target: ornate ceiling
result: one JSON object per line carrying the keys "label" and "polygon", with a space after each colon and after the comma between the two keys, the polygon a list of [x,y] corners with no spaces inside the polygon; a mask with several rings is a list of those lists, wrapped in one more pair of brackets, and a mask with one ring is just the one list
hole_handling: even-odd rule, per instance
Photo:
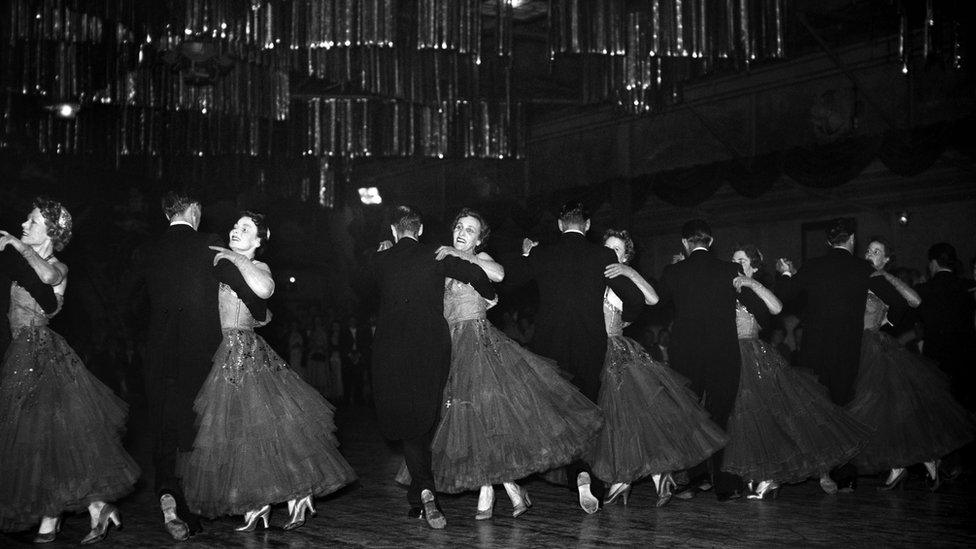
{"label": "ornate ceiling", "polygon": [[[522,157],[529,118],[539,113],[610,103],[627,113],[644,115],[681,99],[683,83],[715,74],[746,70],[816,46],[822,39],[838,44],[872,33],[902,33],[905,49],[923,47],[953,63],[961,59],[960,33],[954,13],[943,7],[912,11],[899,2],[748,0],[312,0],[9,0],[6,17],[0,22],[0,99],[0,149],[42,154],[82,155],[112,160],[117,167],[141,163],[154,178],[171,179],[179,163],[235,159],[235,175],[263,184],[301,186],[303,196],[318,196],[328,206],[338,177],[349,177],[348,166],[363,159],[403,157],[493,159]],[[300,169],[273,169],[281,163],[300,165]]]}

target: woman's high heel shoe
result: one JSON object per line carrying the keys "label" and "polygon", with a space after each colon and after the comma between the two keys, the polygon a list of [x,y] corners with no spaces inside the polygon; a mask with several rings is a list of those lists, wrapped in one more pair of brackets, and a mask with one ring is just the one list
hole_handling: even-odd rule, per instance
{"label": "woman's high heel shoe", "polygon": [[609,505],[614,503],[619,498],[621,499],[624,506],[627,506],[631,487],[629,483],[619,483],[611,486],[610,491],[604,501],[604,505]]}
{"label": "woman's high heel shoe", "polygon": [[891,478],[882,486],[878,487],[878,490],[883,491],[889,491],[898,488],[904,489],[904,483],[908,475],[908,468],[901,468],[895,476]]}
{"label": "woman's high heel shoe", "polygon": [[750,493],[747,497],[749,499],[756,499],[760,500],[771,499],[776,499],[780,485],[773,480],[766,480],[760,482],[756,488],[754,493]]}
{"label": "woman's high heel shoe", "polygon": [[516,518],[525,513],[531,506],[532,508],[532,503],[527,492],[524,487],[519,487],[519,491],[521,498],[521,503],[517,504],[513,506],[513,518]]}
{"label": "woman's high heel shoe", "polygon": [[282,527],[286,530],[290,530],[298,528],[304,525],[306,521],[306,512],[309,512],[313,516],[317,513],[313,506],[311,495],[308,495],[298,501],[295,505],[289,521]]}
{"label": "woman's high heel shoe", "polygon": [[265,529],[268,529],[269,519],[271,508],[269,504],[267,504],[259,509],[254,511],[250,511],[245,514],[245,524],[234,529],[240,532],[250,532],[256,530],[258,521],[261,520]]}
{"label": "woman's high heel shoe", "polygon": [[109,504],[105,504],[99,513],[96,524],[86,536],[81,540],[80,544],[84,545],[96,543],[104,540],[107,536],[110,526],[114,524],[117,530],[122,528],[122,524],[118,510],[114,505]]}
{"label": "woman's high heel shoe", "polygon": [[655,507],[662,507],[668,504],[672,498],[674,489],[676,484],[671,474],[669,473],[661,477],[660,485],[658,489],[657,498],[655,503]]}
{"label": "woman's high heel shoe", "polygon": [[57,535],[61,530],[61,521],[60,517],[55,519],[55,527],[52,531],[44,533],[37,533],[33,540],[33,543],[38,544],[49,543],[55,541]]}

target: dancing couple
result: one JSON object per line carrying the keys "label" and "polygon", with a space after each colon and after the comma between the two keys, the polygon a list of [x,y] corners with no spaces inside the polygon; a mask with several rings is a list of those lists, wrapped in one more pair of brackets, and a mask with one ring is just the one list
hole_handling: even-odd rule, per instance
{"label": "dancing couple", "polygon": [[240,532],[268,526],[272,503],[287,501],[289,514],[285,530],[302,526],[310,512],[314,515],[313,498],[331,493],[356,479],[354,472],[338,451],[331,404],[298,377],[253,329],[268,322],[266,303],[275,286],[268,266],[254,257],[271,239],[265,216],[256,212],[243,212],[229,233],[229,249],[214,235],[197,233],[203,210],[199,201],[187,194],[169,193],[162,202],[170,226],[158,239],[136,250],[133,288],[144,287],[151,305],[146,373],[154,442],[155,486],[166,529],[175,540],[183,540],[201,530],[199,516],[245,515]]}
{"label": "dancing couple", "polygon": [[[330,493],[354,480],[356,475],[338,452],[331,405],[297,377],[252,329],[267,321],[265,300],[272,295],[274,285],[267,265],[253,259],[256,251],[271,237],[262,214],[245,211],[230,232],[230,249],[223,247],[218,239],[196,233],[202,211],[198,200],[171,192],[162,201],[170,226],[160,238],[138,249],[127,296],[147,289],[150,299],[150,335],[147,371],[149,405],[153,426],[155,482],[166,529],[175,540],[183,540],[200,529],[197,515],[245,514],[245,525],[238,530],[252,530],[260,522],[267,526],[271,503],[288,500],[290,517],[285,529],[301,526],[312,508],[312,498]],[[34,543],[55,541],[63,512],[88,509],[92,526],[82,545],[104,540],[112,526],[121,527],[120,511],[110,503],[132,491],[140,471],[120,442],[128,407],[86,369],[62,338],[47,327],[49,317],[60,311],[69,270],[55,255],[72,237],[72,217],[61,204],[39,197],[24,224],[21,238],[0,232],[0,274],[9,282],[9,320],[12,336],[0,374],[0,528],[5,531],[21,530],[40,522]]]}

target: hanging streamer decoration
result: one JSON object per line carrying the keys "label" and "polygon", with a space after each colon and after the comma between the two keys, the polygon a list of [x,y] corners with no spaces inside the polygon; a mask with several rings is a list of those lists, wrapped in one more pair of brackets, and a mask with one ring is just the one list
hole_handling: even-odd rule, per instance
{"label": "hanging streamer decoration", "polygon": [[897,4],[899,20],[898,37],[898,50],[901,72],[906,75],[917,68],[916,62],[920,62],[920,68],[938,65],[955,70],[964,69],[966,44],[963,23],[971,18],[971,4],[967,2],[937,2],[933,0],[927,0],[923,3],[906,0],[899,0]]}
{"label": "hanging streamer decoration", "polygon": [[582,57],[582,97],[585,102],[613,101],[634,114],[650,111],[663,104],[680,101],[682,82],[720,66],[747,68],[757,60],[784,57],[784,22],[787,0],[650,0],[637,4],[625,0],[550,0],[550,23],[549,44],[550,58],[554,60],[560,55],[577,55]]}
{"label": "hanging streamer decoration", "polygon": [[[262,173],[262,185],[289,187],[288,195],[306,194],[301,180],[274,180],[293,170],[269,170],[268,158],[290,159],[300,155],[318,157],[309,185],[318,182],[319,198],[335,194],[335,177],[327,182],[321,174],[334,171],[334,159],[416,155],[430,157],[505,158],[521,156],[524,120],[521,105],[511,99],[510,84],[513,9],[511,0],[163,0],[150,6],[137,0],[9,0],[0,23],[0,61],[5,90],[0,93],[0,147],[22,142],[44,154],[86,154],[108,158],[118,167],[140,159],[148,176],[205,178],[207,170],[194,162],[235,157],[234,171],[249,180]],[[40,107],[67,100],[82,107],[75,118],[61,118]],[[293,80],[296,74],[303,76],[298,90]]]}

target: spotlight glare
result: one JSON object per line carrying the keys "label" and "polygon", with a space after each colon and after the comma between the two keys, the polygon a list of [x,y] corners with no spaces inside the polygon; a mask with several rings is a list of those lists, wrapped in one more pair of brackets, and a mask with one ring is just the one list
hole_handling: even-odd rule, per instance
{"label": "spotlight glare", "polygon": [[74,119],[80,109],[80,105],[75,102],[61,102],[46,106],[44,108],[60,118],[69,119]]}
{"label": "spotlight glare", "polygon": [[377,187],[365,187],[357,189],[361,202],[366,205],[377,205],[382,203],[382,198]]}

